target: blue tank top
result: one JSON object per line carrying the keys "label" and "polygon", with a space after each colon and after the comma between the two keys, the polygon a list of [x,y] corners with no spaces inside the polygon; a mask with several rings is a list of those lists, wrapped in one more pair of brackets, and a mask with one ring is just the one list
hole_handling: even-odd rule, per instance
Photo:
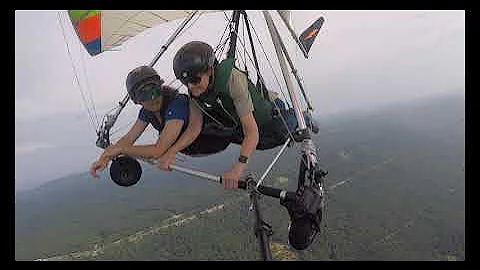
{"label": "blue tank top", "polygon": [[149,124],[152,124],[153,127],[161,133],[166,122],[175,119],[184,121],[182,127],[181,133],[183,133],[188,125],[189,121],[189,99],[188,95],[184,94],[178,94],[176,98],[170,102],[167,108],[161,112],[164,112],[161,116],[163,121],[159,121],[155,116],[153,112],[146,110],[142,107],[138,114],[138,119],[139,119]]}

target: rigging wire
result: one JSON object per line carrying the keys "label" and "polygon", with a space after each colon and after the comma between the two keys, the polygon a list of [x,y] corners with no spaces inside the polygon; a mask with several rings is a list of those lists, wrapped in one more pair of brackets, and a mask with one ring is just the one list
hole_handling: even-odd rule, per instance
{"label": "rigging wire", "polygon": [[[273,66],[270,60],[267,55],[262,42],[261,41],[254,26],[249,17],[247,17],[247,19],[252,27],[254,33],[265,57],[273,74],[276,82],[289,108],[292,108],[291,104],[287,102],[289,100],[286,96],[283,88],[280,82],[279,81],[278,77],[274,70]],[[266,85],[264,80],[262,76],[260,76],[260,78],[265,85]]]}
{"label": "rigging wire", "polygon": [[[245,43],[245,24],[243,21],[242,25],[243,35],[243,39]],[[244,55],[243,57],[245,60],[246,56],[246,47],[244,47],[243,54]],[[247,72],[248,71],[246,61],[244,63],[244,68]]]}
{"label": "rigging wire", "polygon": [[126,128],[127,127],[128,127],[135,121],[137,120],[134,118],[132,119],[126,124],[116,130],[115,130],[111,132],[110,131],[110,136],[111,136]]}
{"label": "rigging wire", "polygon": [[[350,182],[355,178],[351,177],[350,177],[340,181],[333,185],[332,185],[326,189],[328,190],[332,190],[336,188],[337,187]],[[377,163],[373,165],[368,168],[370,170],[377,168],[386,164],[390,163],[393,158],[391,157],[390,156],[390,161],[387,161],[389,158],[388,158],[384,161],[380,163]],[[74,71],[77,83],[80,87],[79,81],[77,76],[75,68],[72,66],[72,67]],[[358,171],[353,174],[353,175],[357,175],[369,170],[365,169],[364,170]],[[66,43],[70,59],[72,62],[70,51],[68,47],[68,44]],[[246,49],[243,43],[242,42],[242,46],[244,47],[244,58],[245,58],[245,55]],[[246,59],[245,59],[241,59],[245,65],[246,68]],[[84,100],[84,102],[86,102],[85,98],[83,95],[83,93],[81,89],[82,97]],[[376,245],[379,241],[375,241],[372,245]],[[265,51],[263,49],[263,44],[262,46],[262,50],[263,50],[265,55],[266,55]],[[267,59],[270,65],[270,61],[267,56]],[[177,80],[175,79],[174,79],[170,84]],[[92,117],[90,117],[90,118],[93,124],[93,122]],[[65,41],[66,40],[65,35],[63,31],[64,36]],[[64,32],[63,26],[62,24],[62,32],[63,30]],[[245,39],[245,35],[243,35],[243,39]],[[223,44],[224,45],[226,44],[226,40]],[[225,46],[223,46],[222,52],[224,51],[223,50]],[[255,29],[254,30],[254,31],[257,36]],[[190,24],[189,28],[192,26]],[[60,17],[59,19],[59,23],[60,21]],[[282,90],[282,94],[284,94],[283,92]],[[93,110],[95,111],[95,107]],[[390,237],[386,237],[387,239]],[[277,79],[276,75],[275,78]],[[384,240],[380,241],[383,242],[383,241]],[[258,35],[257,38],[258,40]],[[272,70],[273,72],[273,67]],[[277,82],[278,84],[278,79]],[[98,118],[97,121],[98,123]]]}
{"label": "rigging wire", "polygon": [[75,80],[80,90],[81,96],[83,100],[84,105],[90,120],[90,123],[96,132],[98,132],[97,128],[95,126],[94,117],[93,117],[89,107],[86,100],[85,95],[82,89],[75,66],[73,63],[73,61],[69,45],[68,44],[67,40],[63,23],[61,18],[61,14],[60,10],[57,14],[57,17],[62,30],[62,34],[67,48],[67,52],[69,57],[71,66],[74,73]]}
{"label": "rigging wire", "polygon": [[[297,42],[292,43],[288,44],[284,44],[286,48],[289,44],[289,48],[287,48],[288,51],[292,50],[291,48],[293,47],[293,51],[295,54],[295,58],[293,59],[303,59],[304,57],[304,55],[302,51],[298,45]],[[300,74],[303,74],[303,72],[297,72],[295,73],[300,81],[300,82],[304,83],[304,79],[302,78]],[[299,71],[304,67],[301,66],[296,66],[297,71]],[[302,99],[304,101],[304,105],[306,105],[307,101]],[[307,93],[305,93],[305,95],[308,99]],[[293,69],[291,72],[294,73]],[[308,107],[307,105],[306,107]]]}
{"label": "rigging wire", "polygon": [[[279,113],[279,117],[280,117],[285,127],[289,134],[289,135],[293,142],[295,141],[293,136],[292,132],[288,126],[285,119],[281,113]],[[244,35],[243,38],[244,39],[238,39],[245,52],[246,52],[245,37]],[[246,59],[242,59],[241,56],[239,49],[237,55],[239,56],[240,60],[243,60],[243,62],[246,68]],[[247,55],[249,59],[251,64],[254,65],[252,57],[251,55],[247,53],[246,55]],[[260,71],[255,68],[260,77],[260,78],[264,85],[265,85],[265,82],[263,81],[263,77],[261,76]],[[278,111],[280,112],[280,110],[278,106],[274,101],[273,103]],[[252,24],[252,28],[254,28],[253,26]],[[238,32],[237,35],[238,37]],[[268,61],[268,56],[267,59]],[[247,73],[248,75],[248,70]]]}
{"label": "rigging wire", "polygon": [[[194,20],[189,22],[187,26],[183,28],[177,36],[177,38],[181,36],[197,22],[203,13],[198,13],[200,14],[197,14],[195,19]],[[118,105],[105,114],[102,121],[104,121],[108,114],[114,110],[118,109],[120,106]],[[117,133],[122,130],[126,128],[131,122],[130,123],[117,129],[117,130],[111,133],[112,134]],[[150,129],[151,132],[154,137],[158,137],[158,135],[155,131],[154,129]],[[141,13],[139,12],[135,14],[130,17],[132,18],[127,19],[127,21],[136,16]],[[174,82],[177,80],[175,79],[173,79],[170,83],[166,84],[169,86]],[[178,90],[181,86],[176,89]]]}
{"label": "rigging wire", "polygon": [[93,114],[95,117],[96,122],[97,130],[100,128],[100,124],[99,122],[98,115],[93,97],[92,96],[91,86],[89,80],[88,74],[86,70],[84,59],[85,52],[84,51],[81,45],[79,43],[79,53],[81,56],[81,66],[83,67],[83,71],[85,75],[86,82],[87,88],[87,92],[90,103],[92,105],[93,113]]}
{"label": "rigging wire", "polygon": [[[277,75],[276,74],[273,69],[271,62],[266,53],[263,45],[255,29],[255,28],[248,17],[247,16],[248,21],[252,27],[255,34],[262,50],[270,66],[272,72],[275,78],[283,96],[284,96],[285,100],[289,107],[291,106],[288,102],[288,100],[285,95],[283,89],[278,81]],[[283,123],[289,135],[292,140],[292,142],[295,142],[292,132],[288,126],[285,119],[281,113],[279,113],[279,116]],[[309,167],[305,156],[301,154],[301,160],[307,168]],[[264,85],[266,85],[264,80],[263,79],[259,70],[255,67],[256,71]],[[245,48],[244,39],[243,42],[240,38],[236,40],[239,41],[241,46]],[[247,56],[249,57],[250,62],[254,66],[253,60],[251,56],[247,52]],[[233,32],[237,37],[239,36],[237,32],[232,28],[234,27],[230,27],[232,33]],[[280,111],[276,102],[273,102],[273,103],[278,111]],[[227,22],[231,23],[230,19]],[[210,118],[212,118],[211,115]]]}
{"label": "rigging wire", "polygon": [[[283,123],[283,124],[288,132],[290,137],[292,138],[292,141],[295,141],[292,132],[288,126],[286,121],[281,113],[279,113],[279,116]],[[243,40],[239,38],[237,40],[240,44],[246,51],[246,47]],[[247,53],[248,59],[249,59],[251,64],[254,65],[254,62],[252,58],[249,53]],[[259,70],[255,68],[255,69],[259,75],[264,85],[266,85],[261,75]],[[280,110],[277,105],[276,102],[273,102],[274,105],[279,112],[280,112]],[[239,37],[238,32],[234,31],[236,30],[231,29],[232,32]],[[263,49],[263,44],[260,43],[262,50],[265,52],[264,47]],[[269,58],[265,54],[266,58],[267,58],[268,62],[270,62]],[[272,67],[272,74],[273,72],[275,77],[276,77],[275,73]],[[280,87],[281,90],[283,94],[283,91],[281,87]],[[253,26],[252,24],[252,28],[254,29],[254,33],[255,31]],[[252,23],[249,20],[250,24]],[[287,102],[288,103],[286,99],[285,102]]]}
{"label": "rigging wire", "polygon": [[[225,12],[223,12],[225,20],[227,21],[227,24],[222,35],[218,44],[215,49],[216,55],[220,51],[219,55],[223,55],[224,50],[225,46],[229,39],[225,35],[228,27],[230,28],[230,32],[240,37],[237,31],[235,31],[232,24],[233,20],[229,19]],[[270,59],[268,57],[255,29],[252,24],[255,34],[261,46],[263,52],[269,63],[280,90],[285,99],[285,101],[289,107],[291,106],[288,101],[282,88],[278,81],[278,78],[273,69],[271,63]],[[253,66],[253,61],[251,55],[247,51],[245,44],[245,27],[243,23],[243,40],[239,38],[240,43],[244,50],[244,58],[248,57]],[[288,126],[285,119],[280,112],[279,116],[290,136],[294,142],[294,140],[292,132]],[[200,14],[195,21],[188,27],[181,32],[181,35],[194,24],[200,18]],[[241,59],[241,51],[236,55],[238,55],[243,62],[246,68],[247,64],[246,59]],[[261,75],[259,70],[257,70],[257,73],[265,86],[265,83]],[[206,114],[216,122],[220,123],[210,115]],[[307,163],[303,155],[302,156],[302,162]],[[273,102],[278,111],[280,111],[277,104]],[[168,84],[171,85],[177,79],[174,79]],[[222,43],[222,40],[225,36],[225,39]],[[251,24],[250,20],[247,21]]]}
{"label": "rigging wire", "polygon": [[201,12],[199,12],[197,16],[196,14],[196,18],[193,22],[192,20],[187,23],[191,25],[189,25],[183,28],[178,35],[177,38],[184,34],[187,30],[191,28],[200,18],[203,13]]}
{"label": "rigging wire", "polygon": [[[224,14],[224,18],[227,23],[225,27],[221,37],[217,45],[214,50],[214,51],[216,55],[217,59],[221,59],[223,57],[221,57],[224,53],[225,48],[227,43],[229,39],[229,32],[227,32],[227,29],[230,29],[230,33],[232,30],[233,16],[232,19],[229,18],[225,11],[222,13]],[[224,39],[223,41],[222,43],[222,39]],[[220,53],[217,52],[220,51]]]}
{"label": "rigging wire", "polygon": [[[198,21],[203,13],[201,12],[199,12],[194,20],[189,21],[187,25],[179,32],[176,38],[178,38],[180,37]],[[150,129],[151,135],[155,137],[158,137],[159,135],[156,131],[155,129]],[[170,86],[178,79],[174,78],[166,85],[168,86]],[[179,89],[183,86],[180,86],[175,89],[177,90]]]}

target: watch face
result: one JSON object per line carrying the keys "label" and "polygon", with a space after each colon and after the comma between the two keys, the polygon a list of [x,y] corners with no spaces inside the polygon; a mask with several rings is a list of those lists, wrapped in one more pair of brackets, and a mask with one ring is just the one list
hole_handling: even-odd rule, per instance
{"label": "watch face", "polygon": [[248,157],[241,155],[238,160],[239,160],[239,162],[243,163],[247,163],[248,159]]}

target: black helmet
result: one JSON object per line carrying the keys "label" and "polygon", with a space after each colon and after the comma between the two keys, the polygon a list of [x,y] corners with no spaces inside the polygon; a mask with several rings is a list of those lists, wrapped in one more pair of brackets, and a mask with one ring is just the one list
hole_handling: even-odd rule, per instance
{"label": "black helmet", "polygon": [[197,41],[192,41],[182,46],[176,54],[173,61],[173,66],[175,77],[185,84],[192,78],[200,72],[205,72],[209,68],[214,66],[215,60],[215,56],[213,48],[205,42]]}
{"label": "black helmet", "polygon": [[126,81],[126,87],[129,95],[133,102],[137,102],[140,97],[140,93],[143,88],[148,85],[155,85],[160,87],[164,82],[157,73],[155,69],[149,66],[141,66],[132,70],[128,75]]}

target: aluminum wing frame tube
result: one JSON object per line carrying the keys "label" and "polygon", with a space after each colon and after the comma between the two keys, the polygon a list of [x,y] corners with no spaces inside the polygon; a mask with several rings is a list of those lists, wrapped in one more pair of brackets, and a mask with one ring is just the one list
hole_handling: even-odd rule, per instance
{"label": "aluminum wing frame tube", "polygon": [[186,18],[184,20],[181,24],[167,41],[166,44],[161,47],[161,49],[158,54],[157,54],[149,65],[152,67],[153,67],[158,60],[163,54],[167,49],[170,44],[177,38],[180,33],[185,27],[188,23],[198,12],[198,10],[197,10],[192,13]]}
{"label": "aluminum wing frame tube", "polygon": [[[284,78],[292,101],[295,113],[298,123],[300,130],[305,130],[307,127],[303,116],[302,109],[298,93],[294,91],[292,83],[285,63],[284,54],[288,56],[288,52],[282,50],[281,41],[281,37],[280,37],[273,21],[268,11],[263,11],[264,16],[267,23],[268,28],[271,35],[272,39],[282,72]],[[308,169],[311,169],[316,166],[317,162],[316,148],[312,140],[309,138],[303,141],[302,151],[306,154],[307,160],[305,161]]]}
{"label": "aluminum wing frame tube", "polygon": [[[129,95],[127,93],[119,104],[120,106],[115,113],[107,116],[107,120],[97,133],[98,137],[96,145],[101,148],[105,148],[109,146],[110,142],[109,134],[109,130],[112,128],[121,112],[126,105],[129,99]],[[181,24],[170,37],[167,41],[161,48],[161,49],[150,63],[149,66],[153,67],[155,64],[167,49],[170,44],[177,38],[180,33],[191,20],[199,11],[194,11],[186,18],[184,20]]]}
{"label": "aluminum wing frame tube", "polygon": [[264,16],[272,39],[282,72],[290,97],[292,101],[295,113],[299,126],[300,130],[303,130],[307,128],[302,112],[302,105],[299,98],[298,93],[294,91],[292,82],[290,77],[288,71],[283,54],[283,51],[280,44],[280,37],[272,19],[268,11],[262,11]]}
{"label": "aluminum wing frame tube", "polygon": [[[313,107],[307,95],[299,77],[298,74],[297,70],[293,64],[293,62],[290,57],[287,50],[285,45],[281,38],[279,38],[279,42],[284,53],[284,55],[286,59],[299,86],[303,96],[307,104],[308,109],[313,111]],[[283,16],[280,16],[286,25],[287,27],[291,32],[293,37],[301,47],[303,50],[303,46],[298,42],[298,39],[288,23]],[[281,36],[280,35],[275,27],[274,29],[275,31],[277,36]]]}
{"label": "aluminum wing frame tube", "polygon": [[[210,174],[202,171],[191,169],[186,167],[182,167],[177,165],[171,164],[173,165],[169,165],[169,168],[189,175],[198,177],[206,179],[212,181],[220,183],[222,183],[222,179],[221,176]],[[156,165],[158,164],[157,160],[153,159],[137,158],[152,165]]]}
{"label": "aluminum wing frame tube", "polygon": [[[222,184],[223,180],[222,177],[218,175],[214,175],[209,173],[193,169],[172,164],[169,168],[176,171],[193,176],[199,177],[208,180]],[[288,192],[287,190],[283,190],[267,186],[258,185],[254,187],[262,194],[270,197],[279,198],[285,200],[294,200],[296,196],[294,192]],[[137,158],[152,165],[157,165],[158,163],[156,159],[151,159]],[[246,185],[242,187],[240,185],[242,181],[241,179],[239,183],[239,188],[248,189],[247,180],[242,182]],[[252,177],[248,176],[247,179]]]}
{"label": "aluminum wing frame tube", "polygon": [[280,10],[277,10],[282,20],[286,26],[290,33],[292,37],[298,45],[303,53],[305,58],[308,58],[308,54],[305,49],[305,48],[299,40],[295,32],[292,28],[291,26],[284,16],[281,16]]}
{"label": "aluminum wing frame tube", "polygon": [[213,175],[205,172],[194,170],[188,168],[182,167],[175,165],[170,165],[169,168],[177,171],[185,173],[190,175],[195,176],[209,180],[220,183],[222,183],[222,179],[221,176]]}

